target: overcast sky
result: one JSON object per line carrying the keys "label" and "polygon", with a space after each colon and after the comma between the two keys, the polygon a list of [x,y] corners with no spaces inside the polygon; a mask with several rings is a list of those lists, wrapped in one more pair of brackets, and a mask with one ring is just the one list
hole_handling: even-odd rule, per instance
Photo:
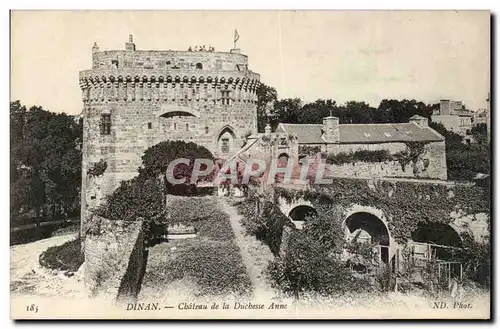
{"label": "overcast sky", "polygon": [[238,30],[240,37],[238,45],[249,58],[250,69],[261,74],[261,81],[276,88],[280,98],[299,97],[306,101],[312,101],[318,98],[330,98],[342,103],[350,100],[365,101],[376,107],[383,98],[412,99],[433,103],[442,98],[461,100],[471,109],[485,107],[489,88],[490,60],[490,18],[488,12],[368,11],[280,11],[221,12],[213,11],[162,11],[152,12],[110,11],[106,12],[84,11],[47,11],[29,12],[15,11],[11,17],[11,100],[19,100],[29,106],[36,104],[53,111],[77,114],[81,112],[82,105],[77,72],[91,68],[91,48],[95,40],[102,50],[123,50],[129,34],[133,34],[137,50],[187,50],[190,45],[213,45],[217,51],[228,51],[233,45],[234,28]]}

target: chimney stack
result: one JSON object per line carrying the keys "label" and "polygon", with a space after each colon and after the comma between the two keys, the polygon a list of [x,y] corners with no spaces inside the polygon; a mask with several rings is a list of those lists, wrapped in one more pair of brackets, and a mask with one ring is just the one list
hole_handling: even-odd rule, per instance
{"label": "chimney stack", "polygon": [[340,141],[339,124],[339,117],[329,116],[324,118],[323,119],[323,132],[324,130],[323,136],[326,142],[329,143],[337,143]]}

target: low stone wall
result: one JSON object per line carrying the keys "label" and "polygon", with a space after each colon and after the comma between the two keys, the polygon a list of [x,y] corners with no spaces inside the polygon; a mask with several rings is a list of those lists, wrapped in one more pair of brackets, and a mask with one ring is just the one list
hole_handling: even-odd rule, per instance
{"label": "low stone wall", "polygon": [[87,293],[91,297],[99,297],[121,301],[135,299],[139,291],[147,257],[145,253],[142,221],[129,222],[123,221],[113,221],[97,216],[93,216],[87,225],[84,243],[85,267],[84,279]]}
{"label": "low stone wall", "polygon": [[398,161],[388,161],[377,163],[365,162],[348,163],[340,165],[336,165],[332,164],[328,165],[328,169],[336,176],[357,177],[367,178],[378,177],[406,177],[411,178],[415,177],[412,166],[411,165],[407,165],[404,170]]}

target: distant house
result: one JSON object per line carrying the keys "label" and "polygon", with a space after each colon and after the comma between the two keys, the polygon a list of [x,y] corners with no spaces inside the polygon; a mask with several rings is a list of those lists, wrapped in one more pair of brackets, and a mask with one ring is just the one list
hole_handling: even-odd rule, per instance
{"label": "distant house", "polygon": [[441,100],[439,109],[436,109],[430,119],[434,122],[442,124],[446,129],[454,132],[463,136],[467,135],[468,131],[471,129],[474,119],[474,113],[466,108],[461,101]]}

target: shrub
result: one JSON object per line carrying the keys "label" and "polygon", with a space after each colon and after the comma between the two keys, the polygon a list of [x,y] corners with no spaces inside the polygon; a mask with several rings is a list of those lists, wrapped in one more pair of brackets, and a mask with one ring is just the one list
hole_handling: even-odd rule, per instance
{"label": "shrub", "polygon": [[321,152],[321,147],[319,146],[315,146],[299,145],[299,154],[312,155],[314,155]]}
{"label": "shrub", "polygon": [[87,175],[90,177],[97,177],[103,175],[107,168],[107,162],[101,159],[100,161],[93,164],[92,168],[89,168],[87,172]]}
{"label": "shrub", "polygon": [[62,245],[50,247],[39,256],[39,262],[41,265],[50,269],[54,269],[64,271],[67,276],[71,275],[78,270],[84,261],[84,256],[81,250],[81,243],[79,238],[67,242]]}
{"label": "shrub", "polygon": [[348,163],[365,162],[371,163],[380,162],[390,161],[394,160],[393,156],[386,150],[360,150],[350,153],[341,152],[337,154],[326,154],[326,162],[329,164],[340,165]]}
{"label": "shrub", "polygon": [[105,203],[95,210],[96,214],[110,220],[114,220],[135,221],[141,219],[144,221],[144,231],[150,242],[163,232],[162,231],[165,224],[165,211],[162,191],[160,182],[156,178],[146,179],[140,176],[128,181],[123,181],[119,187],[111,194],[107,198]]}
{"label": "shrub", "polygon": [[257,198],[249,198],[247,202],[243,203],[238,206],[239,213],[243,216],[242,224],[248,234],[253,235],[268,245],[271,251],[275,255],[279,253],[284,226],[292,226],[290,219],[284,215],[276,205],[267,200],[261,200]]}
{"label": "shrub", "polygon": [[319,205],[317,208],[317,215],[312,218],[307,218],[304,224],[303,230],[305,234],[318,241],[323,245],[323,248],[329,252],[340,253],[342,250],[345,242],[344,233],[341,222],[342,220],[342,215],[340,209],[337,207],[326,207]]}
{"label": "shrub", "polygon": [[337,255],[330,253],[324,247],[322,243],[315,238],[301,231],[293,231],[290,235],[287,241],[286,249],[281,257],[277,257],[270,263],[268,268],[269,274],[274,283],[274,285],[286,293],[293,294],[297,299],[300,293],[305,292],[316,292],[322,295],[329,295],[337,293],[355,292],[364,290],[369,287],[369,282],[354,277],[344,263],[340,261]]}
{"label": "shrub", "polygon": [[473,237],[468,234],[463,234],[462,237],[464,248],[459,257],[460,257],[463,267],[463,271],[464,277],[473,281],[488,289],[490,288],[491,280],[491,246],[489,242],[476,242]]}
{"label": "shrub", "polygon": [[[172,185],[165,179],[165,186],[169,194],[188,195],[193,195],[196,191],[196,186],[190,183],[194,165],[195,159],[204,159],[213,160],[213,156],[209,150],[204,147],[192,142],[176,141],[167,140],[157,144],[147,149],[142,157],[142,166],[139,170],[140,174],[148,178],[154,178],[162,176],[165,178],[166,171],[170,163],[176,159],[185,158],[189,160],[189,165],[181,164],[176,166],[173,174],[175,178],[186,178],[186,184]],[[199,177],[197,181],[211,181],[212,175],[203,177]],[[202,170],[207,169],[202,166]]]}

